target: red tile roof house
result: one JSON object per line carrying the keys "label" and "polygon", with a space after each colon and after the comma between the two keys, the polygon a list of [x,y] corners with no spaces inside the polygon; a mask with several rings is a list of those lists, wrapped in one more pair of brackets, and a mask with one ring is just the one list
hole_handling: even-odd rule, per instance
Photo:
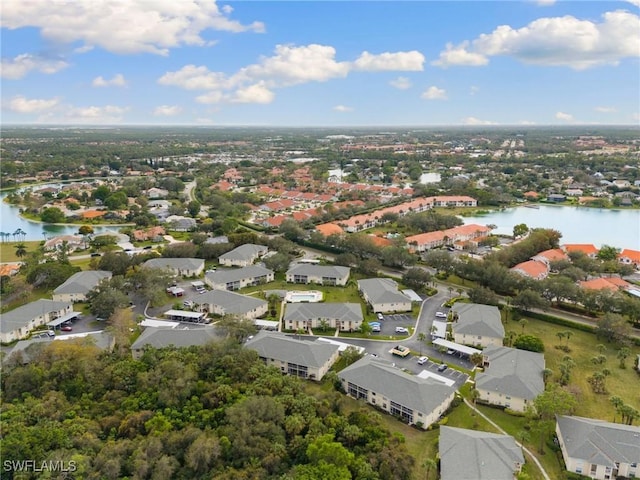
{"label": "red tile roof house", "polygon": [[640,269],[640,251],[628,249],[624,249],[618,256],[619,262],[628,265],[633,265],[636,269]]}
{"label": "red tile roof house", "polygon": [[549,249],[541,252],[532,257],[531,256],[531,260],[538,261],[544,263],[548,266],[551,262],[556,261],[565,260],[569,260],[569,258],[563,250],[559,249]]}
{"label": "red tile roof house", "polygon": [[549,272],[549,269],[546,263],[541,262],[532,260],[529,260],[516,265],[510,269],[511,271],[536,280],[541,280],[547,277]]}
{"label": "red tile roof house", "polygon": [[625,290],[633,285],[618,277],[600,277],[585,281],[580,281],[579,284],[581,288],[591,290],[601,290],[606,289],[614,291]]}
{"label": "red tile roof house", "polygon": [[592,244],[565,244],[561,246],[561,249],[567,253],[577,252],[581,252],[590,257],[594,259],[598,252],[598,249]]}

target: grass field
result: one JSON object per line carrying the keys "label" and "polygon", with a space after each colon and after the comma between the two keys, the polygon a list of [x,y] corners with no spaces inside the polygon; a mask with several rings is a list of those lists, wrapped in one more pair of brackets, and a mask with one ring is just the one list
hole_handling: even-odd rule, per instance
{"label": "grass field", "polygon": [[26,241],[24,242],[6,242],[0,243],[0,263],[17,262],[22,260],[18,257],[17,257],[15,253],[16,249],[15,246],[21,243],[26,246],[27,252],[31,252],[35,251],[39,247],[42,242],[40,241]]}
{"label": "grass field", "polygon": [[[545,346],[544,354],[547,368],[551,369],[554,373],[552,379],[557,380],[559,376],[559,365],[565,355],[569,355],[576,364],[572,371],[569,386],[573,392],[577,392],[578,402],[577,415],[609,421],[613,420],[614,410],[609,401],[610,395],[618,395],[628,404],[640,411],[640,377],[633,369],[633,360],[640,351],[640,347],[630,347],[632,354],[626,361],[627,369],[619,369],[619,361],[616,357],[618,346],[600,340],[593,334],[553,324],[539,320],[528,318],[524,330],[524,334],[531,334],[541,338]],[[594,372],[601,370],[605,367],[611,371],[606,380],[607,394],[594,394],[587,380]],[[595,365],[591,362],[591,358],[600,354],[596,345],[603,344],[606,349],[603,354],[607,357],[607,362],[603,365]],[[561,344],[566,345],[567,339],[558,340],[557,332],[572,331],[568,344],[571,351],[567,353],[554,347]],[[516,321],[509,321],[506,326],[506,331],[522,332],[522,328]]]}

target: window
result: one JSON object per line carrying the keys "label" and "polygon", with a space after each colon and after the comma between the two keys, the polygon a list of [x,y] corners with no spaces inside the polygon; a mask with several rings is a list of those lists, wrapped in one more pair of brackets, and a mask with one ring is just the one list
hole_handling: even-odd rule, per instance
{"label": "window", "polygon": [[595,475],[597,471],[597,465],[595,464],[591,464],[590,471],[590,475]]}

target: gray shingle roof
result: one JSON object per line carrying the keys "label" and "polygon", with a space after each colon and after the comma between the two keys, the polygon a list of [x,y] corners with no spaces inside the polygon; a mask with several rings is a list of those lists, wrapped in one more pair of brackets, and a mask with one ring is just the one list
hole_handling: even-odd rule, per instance
{"label": "gray shingle roof", "polygon": [[113,345],[113,336],[105,331],[100,331],[98,332],[88,332],[84,337],[65,338],[66,336],[59,337],[33,338],[17,342],[5,360],[10,359],[15,354],[22,353],[22,358],[25,363],[29,363],[33,354],[39,351],[40,348],[49,344],[54,341],[60,341],[73,342],[84,345],[93,345],[102,350],[111,350]]}
{"label": "gray shingle roof", "polygon": [[54,294],[86,294],[100,283],[103,279],[112,277],[112,273],[108,271],[94,270],[84,271],[75,273],[53,291]]}
{"label": "gray shingle roof", "polygon": [[604,465],[614,467],[614,462],[627,463],[640,463],[640,427],[613,423],[595,419],[573,416],[562,416],[558,415],[556,420],[568,455],[573,458],[585,460],[593,464]]}
{"label": "gray shingle roof", "polygon": [[322,277],[339,278],[348,277],[350,273],[350,268],[341,266],[319,265],[299,264],[290,268],[286,273],[286,275],[304,275],[318,277]]}
{"label": "gray shingle roof", "polygon": [[338,351],[339,346],[321,342],[316,339],[312,340],[299,339],[279,333],[262,330],[244,345],[248,348],[257,351],[258,355],[263,358],[272,359],[309,367],[319,368],[325,365],[329,360]]}
{"label": "gray shingle roof", "polygon": [[477,335],[498,338],[504,338],[504,327],[502,323],[499,309],[495,306],[469,303],[457,303],[452,306],[452,311],[458,314],[458,321],[454,322],[452,326],[454,333],[458,334]]}
{"label": "gray shingle roof", "polygon": [[205,276],[215,284],[225,284],[231,282],[239,281],[243,279],[259,277],[272,274],[273,271],[264,267],[256,265],[251,265],[249,266],[235,269],[231,268],[227,269],[219,269],[212,273],[206,273]]}
{"label": "gray shingle roof", "polygon": [[164,348],[172,345],[176,347],[202,346],[212,341],[222,339],[213,327],[186,329],[177,329],[162,327],[147,327],[144,331],[132,345],[130,349],[135,350],[141,349],[147,346],[151,346],[155,348]]}
{"label": "gray shingle roof", "polygon": [[513,480],[516,469],[516,463],[520,464],[524,463],[523,453],[511,436],[444,426],[440,428],[439,449],[441,461],[441,480]]}
{"label": "gray shingle roof", "polygon": [[483,350],[483,355],[487,357],[490,364],[486,371],[477,375],[476,380],[477,388],[485,390],[499,392],[504,394],[529,400],[533,399],[544,391],[543,371],[545,367],[545,362],[543,354],[505,347],[491,346]]}
{"label": "gray shingle roof", "polygon": [[0,331],[3,333],[8,333],[20,328],[27,326],[31,320],[44,314],[61,310],[70,305],[70,302],[55,301],[46,299],[40,299],[27,304],[5,313],[0,313]]}
{"label": "gray shingle roof", "polygon": [[148,260],[144,264],[145,266],[151,268],[164,268],[182,270],[188,269],[189,270],[196,270],[204,267],[204,260],[197,258],[157,258]]}
{"label": "gray shingle roof", "polygon": [[221,255],[220,254],[219,260],[228,260],[247,261],[251,261],[257,257],[257,256],[265,254],[268,250],[267,246],[262,245],[250,244],[245,244],[239,246],[232,250]]}
{"label": "gray shingle roof", "polygon": [[385,396],[391,400],[414,410],[428,414],[442,404],[456,389],[430,378],[421,378],[417,376],[408,374],[396,367],[388,361],[370,356],[366,356],[346,368],[339,373],[340,378],[380,395]]}
{"label": "gray shingle roof", "polygon": [[336,319],[342,321],[363,321],[363,316],[361,304],[355,303],[294,303],[287,304],[284,319],[286,321],[293,320],[291,321],[318,319]]}
{"label": "gray shingle roof", "polygon": [[398,285],[394,280],[386,278],[371,278],[371,279],[358,280],[358,286],[360,290],[364,292],[371,303],[402,303],[410,301],[410,299],[398,291]]}
{"label": "gray shingle roof", "polygon": [[250,296],[243,295],[223,290],[211,290],[197,297],[196,302],[200,304],[211,304],[219,306],[224,310],[226,314],[244,314],[268,303],[261,299]]}

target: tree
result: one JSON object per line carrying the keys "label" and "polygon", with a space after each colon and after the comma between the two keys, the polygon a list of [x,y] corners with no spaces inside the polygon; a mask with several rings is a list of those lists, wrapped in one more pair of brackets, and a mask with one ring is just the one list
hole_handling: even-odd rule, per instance
{"label": "tree", "polygon": [[625,361],[631,354],[631,350],[627,347],[622,347],[617,353],[617,357],[619,360],[619,365],[621,369],[625,369],[626,367]]}
{"label": "tree", "polygon": [[101,317],[107,319],[118,309],[126,308],[129,304],[129,299],[126,294],[110,285],[108,281],[103,284],[100,284],[93,290],[87,294],[87,299],[90,305],[91,312],[97,317]]}
{"label": "tree", "polygon": [[518,224],[513,227],[513,238],[516,239],[520,237],[525,236],[529,231],[529,229],[527,225],[523,223],[519,224]]}
{"label": "tree", "polygon": [[530,311],[537,308],[540,309],[546,309],[548,306],[548,302],[537,292],[531,289],[527,288],[516,295],[513,299],[512,303],[514,307],[519,308],[525,311]]}
{"label": "tree", "polygon": [[59,208],[55,207],[48,207],[50,208],[45,208],[42,212],[40,216],[41,221],[45,223],[63,223],[66,218],[63,212]]}
{"label": "tree", "polygon": [[484,359],[482,353],[473,353],[470,357],[470,359],[471,363],[478,367],[483,365]]}
{"label": "tree", "polygon": [[617,396],[618,395],[614,395],[609,398],[610,402],[613,406],[615,410],[613,420],[614,424],[616,419],[615,415],[615,412],[619,411],[620,407],[622,407],[624,403],[621,397]]}
{"label": "tree", "polygon": [[431,458],[426,458],[428,459],[425,459],[422,465],[425,470],[425,479],[427,480],[431,479],[430,472],[436,472],[437,468],[437,462],[435,459]]}
{"label": "tree", "polygon": [[518,323],[521,325],[522,329],[522,333],[524,333],[525,328],[528,323],[528,321],[527,320],[523,318]]}
{"label": "tree", "polygon": [[565,390],[552,384],[551,388],[546,390],[535,398],[533,402],[532,408],[529,408],[529,414],[539,421],[535,423],[539,426],[540,432],[540,442],[539,449],[540,453],[544,453],[544,444],[546,436],[552,434],[555,424],[555,415],[565,415],[572,414],[578,404],[574,396]]}
{"label": "tree", "polygon": [[421,290],[424,288],[431,282],[432,278],[431,274],[427,270],[418,267],[414,267],[409,269],[403,274],[402,279],[402,283],[411,288],[415,290]]}
{"label": "tree", "polygon": [[544,352],[544,344],[540,338],[533,335],[527,334],[520,334],[516,339],[513,344],[514,347],[520,349],[535,352]]}
{"label": "tree", "polygon": [[606,375],[603,371],[597,372],[599,371],[593,373],[590,377],[587,378],[587,382],[591,385],[593,392],[597,394],[604,394],[607,392],[606,387]]}
{"label": "tree", "polygon": [[109,317],[106,330],[113,334],[119,353],[124,356],[130,353],[130,341],[131,333],[136,325],[133,319],[133,314],[130,308],[118,308],[115,309],[111,316]]}
{"label": "tree", "polygon": [[187,205],[187,210],[190,216],[195,218],[199,214],[201,207],[201,203],[195,200],[191,200]]}
{"label": "tree", "polygon": [[281,253],[276,253],[268,257],[263,260],[264,265],[268,268],[277,272],[284,272],[288,269],[291,262],[292,258],[289,254]]}
{"label": "tree", "polygon": [[629,335],[631,330],[631,326],[621,315],[608,312],[599,320],[596,329],[596,334],[598,338],[604,338],[609,342],[613,342],[620,345],[624,345],[628,343]]}
{"label": "tree", "polygon": [[22,258],[27,255],[27,248],[25,244],[24,243],[20,243],[16,245],[15,246],[15,253],[18,258]]}
{"label": "tree", "polygon": [[244,343],[249,336],[255,334],[257,330],[255,324],[251,319],[241,318],[234,315],[225,315],[217,322],[217,326],[226,332],[227,336],[234,340],[240,344]]}
{"label": "tree", "polygon": [[93,228],[91,225],[83,225],[79,227],[78,233],[81,235],[91,235],[94,233],[94,229]]}
{"label": "tree", "polygon": [[597,254],[596,253],[596,258],[602,261],[613,261],[617,260],[620,250],[612,246],[606,245],[602,245]]}

